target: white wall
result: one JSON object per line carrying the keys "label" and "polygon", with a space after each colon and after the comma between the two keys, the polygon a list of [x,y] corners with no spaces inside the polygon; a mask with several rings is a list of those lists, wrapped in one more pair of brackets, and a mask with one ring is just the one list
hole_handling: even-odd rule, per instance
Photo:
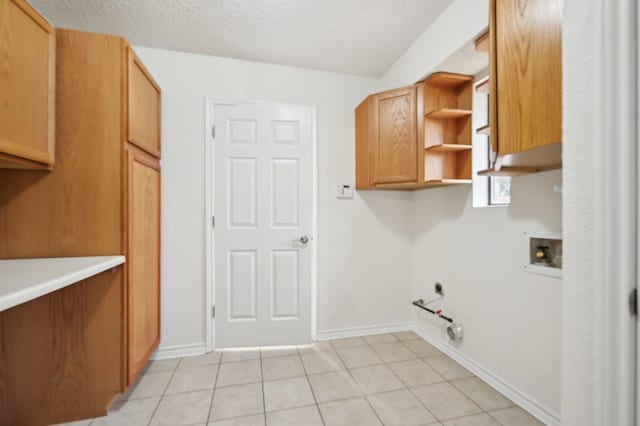
{"label": "white wall", "polygon": [[453,345],[446,337],[441,326],[420,311],[414,312],[418,326],[515,389],[548,412],[552,417],[559,418],[561,382],[561,280],[522,271],[529,248],[523,232],[545,236],[561,231],[561,195],[552,191],[553,187],[561,183],[561,171],[553,171],[539,174],[519,177],[512,180],[512,203],[507,207],[472,208],[472,188],[465,186],[416,192],[413,203],[412,288],[413,298],[434,299],[433,287],[436,281],[443,283],[445,295],[443,300],[433,305],[464,326],[464,340]]}
{"label": "white wall", "polygon": [[[543,234],[562,231],[561,195],[553,192],[553,186],[561,183],[563,175],[558,171],[514,178],[512,185],[512,201],[511,206],[473,209],[471,187],[444,188],[416,192],[413,196],[412,297],[427,300],[436,296],[432,291],[436,280],[444,285],[445,299],[436,305],[465,326],[465,339],[453,349],[520,393],[549,418],[559,418],[561,393],[561,280],[522,272],[522,266],[528,248],[522,236],[524,231]],[[382,78],[383,88],[407,84],[435,71],[454,52],[460,49],[488,26],[488,1],[456,0],[395,63]],[[428,314],[414,311],[417,325],[436,337],[442,344],[449,345],[441,329],[433,325]]]}
{"label": "white wall", "polygon": [[489,0],[455,0],[423,33],[412,45],[385,73],[382,77],[383,88],[387,89],[414,83],[432,72],[437,71],[436,67],[444,62],[453,53],[457,51],[470,41],[473,40],[487,28],[488,24]]}
{"label": "white wall", "polygon": [[[370,92],[411,83],[431,72],[451,54],[474,38],[487,24],[488,1],[456,0],[391,68],[380,80],[143,48],[135,48],[163,89],[163,333],[162,348],[204,342],[204,123],[204,97],[227,100],[263,100],[313,105],[318,107],[319,172],[319,251],[320,331],[404,322],[417,315],[408,302],[419,297],[429,298],[435,280],[444,283],[446,295],[442,307],[465,326],[465,342],[456,349],[554,414],[560,412],[560,281],[521,272],[524,243],[520,233],[561,230],[561,197],[551,190],[562,179],[559,171],[514,179],[513,202],[509,208],[471,208],[471,187],[456,187],[408,193],[380,191],[359,191],[352,202],[334,199],[331,184],[353,182],[354,168],[353,108]],[[416,323],[429,329],[428,323],[419,319]]]}
{"label": "white wall", "polygon": [[378,79],[374,79],[192,54],[136,47],[136,51],[162,88],[162,165],[163,169],[162,196],[162,275],[163,309],[161,350],[204,344],[205,279],[204,214],[204,138],[205,98],[242,101],[259,100],[317,106],[318,117],[319,213],[319,331],[405,322],[411,319],[406,303],[409,297],[409,286],[410,194],[389,192],[360,192],[351,200],[336,200],[332,191],[332,183],[354,183],[354,107],[368,94],[377,90]]}

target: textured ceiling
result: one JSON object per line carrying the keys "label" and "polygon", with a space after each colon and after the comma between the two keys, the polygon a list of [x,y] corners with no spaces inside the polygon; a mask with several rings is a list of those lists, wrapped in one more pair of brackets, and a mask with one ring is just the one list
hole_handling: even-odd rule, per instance
{"label": "textured ceiling", "polygon": [[373,76],[380,76],[414,41],[452,0],[30,0],[57,27],[121,35],[135,45],[190,52],[331,71]]}

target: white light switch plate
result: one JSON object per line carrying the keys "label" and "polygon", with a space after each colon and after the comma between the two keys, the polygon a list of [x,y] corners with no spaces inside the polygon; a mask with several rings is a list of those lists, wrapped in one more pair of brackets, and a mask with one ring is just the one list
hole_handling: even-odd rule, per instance
{"label": "white light switch plate", "polygon": [[336,190],[336,198],[341,199],[352,199],[353,197],[353,185],[347,184],[337,184],[335,188]]}

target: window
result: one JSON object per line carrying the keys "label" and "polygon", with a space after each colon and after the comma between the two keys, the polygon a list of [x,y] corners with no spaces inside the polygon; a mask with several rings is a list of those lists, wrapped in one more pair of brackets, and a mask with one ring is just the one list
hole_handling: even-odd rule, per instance
{"label": "window", "polygon": [[[490,136],[479,135],[474,132],[473,143],[473,168],[474,172],[473,185],[473,207],[481,207],[507,205],[510,203],[511,187],[511,178],[500,176],[478,176],[476,172],[490,168],[491,162],[491,151]],[[477,129],[486,125],[489,121],[489,95],[476,90],[474,96],[473,113],[473,128]],[[483,85],[488,79],[485,75],[489,72],[485,71],[476,76],[476,87]]]}
{"label": "window", "polygon": [[[507,205],[510,203],[511,189],[511,178],[506,176],[489,176],[487,179],[488,195],[487,200],[489,205]],[[491,150],[490,135],[487,138],[487,168],[491,163]],[[487,111],[489,111],[488,102],[489,97],[487,94]]]}
{"label": "window", "polygon": [[493,176],[488,178],[489,184],[489,205],[502,205],[510,203],[511,189],[511,178],[504,176]]}

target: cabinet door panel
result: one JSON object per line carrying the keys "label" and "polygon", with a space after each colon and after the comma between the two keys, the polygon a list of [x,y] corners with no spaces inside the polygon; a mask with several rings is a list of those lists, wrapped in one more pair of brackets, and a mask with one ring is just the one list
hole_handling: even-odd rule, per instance
{"label": "cabinet door panel", "polygon": [[562,135],[562,106],[561,9],[559,0],[493,0],[494,14],[492,22],[492,40],[495,44],[492,54],[495,58],[495,70],[490,77],[498,86],[491,92],[497,95],[498,150],[500,155],[520,152],[560,142]]}
{"label": "cabinet door panel", "polygon": [[374,183],[379,184],[386,183],[413,182],[417,181],[417,145],[416,122],[416,91],[414,87],[389,92],[376,96],[374,102],[376,125],[374,130],[375,134],[373,140],[375,145],[373,166],[374,176]]}
{"label": "cabinet door panel", "polygon": [[160,169],[158,160],[130,145],[127,150],[128,160],[128,239],[127,262],[128,275],[127,294],[128,344],[128,379],[130,384],[144,366],[160,339]]}
{"label": "cabinet door panel", "polygon": [[128,141],[156,157],[160,158],[160,131],[161,97],[160,89],[135,53],[129,47],[128,56],[128,66],[129,70],[128,77]]}
{"label": "cabinet door panel", "polygon": [[46,168],[54,162],[54,153],[55,37],[53,27],[24,0],[2,0],[0,4],[0,88],[0,167],[11,168],[24,168],[39,167]]}

